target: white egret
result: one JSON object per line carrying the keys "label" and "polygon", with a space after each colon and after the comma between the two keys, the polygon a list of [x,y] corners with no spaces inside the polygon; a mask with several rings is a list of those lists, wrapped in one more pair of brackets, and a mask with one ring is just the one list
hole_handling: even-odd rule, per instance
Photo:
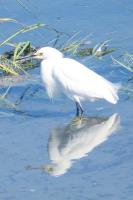
{"label": "white egret", "polygon": [[45,47],[41,48],[33,55],[32,56],[39,59],[42,59],[41,66],[41,76],[46,88],[49,97],[52,98],[61,93],[65,94],[70,99],[75,102],[76,106],[76,116],[82,115],[83,114],[83,110],[81,102],[86,100],[103,99],[104,99],[113,104],[116,104],[118,100],[119,99],[117,94],[118,90],[118,86],[112,83],[93,71],[88,68],[82,64],[73,59],[67,58],[59,51],[57,49],[50,47]]}

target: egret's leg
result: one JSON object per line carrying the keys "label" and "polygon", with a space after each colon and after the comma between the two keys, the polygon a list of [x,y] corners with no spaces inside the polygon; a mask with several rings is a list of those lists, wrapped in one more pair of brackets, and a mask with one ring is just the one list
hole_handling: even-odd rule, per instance
{"label": "egret's leg", "polygon": [[84,112],[84,111],[80,103],[79,106],[81,114],[80,116],[82,117],[82,116]]}
{"label": "egret's leg", "polygon": [[75,102],[76,104],[76,117],[82,116],[80,117],[82,117],[84,111],[80,103],[79,102]]}
{"label": "egret's leg", "polygon": [[80,113],[79,111],[80,111],[78,102],[74,102],[76,103],[76,117],[79,117]]}

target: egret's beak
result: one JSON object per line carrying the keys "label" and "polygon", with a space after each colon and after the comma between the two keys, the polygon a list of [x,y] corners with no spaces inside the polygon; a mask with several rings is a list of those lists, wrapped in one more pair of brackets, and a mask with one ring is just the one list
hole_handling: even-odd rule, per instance
{"label": "egret's beak", "polygon": [[36,57],[36,54],[37,53],[26,56],[16,59],[17,60],[26,60],[27,59]]}

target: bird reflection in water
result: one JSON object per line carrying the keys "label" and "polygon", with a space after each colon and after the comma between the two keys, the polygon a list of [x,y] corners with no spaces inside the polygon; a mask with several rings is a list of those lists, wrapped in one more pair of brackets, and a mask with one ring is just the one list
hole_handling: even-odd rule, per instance
{"label": "bird reflection in water", "polygon": [[53,129],[48,142],[48,147],[49,159],[50,159],[52,163],[48,165],[45,165],[42,167],[44,171],[49,173],[53,176],[59,176],[65,174],[72,165],[74,161],[79,159],[85,156],[95,148],[99,145],[101,144],[108,139],[111,134],[115,132],[118,128],[120,123],[120,118],[117,114],[113,114],[113,115],[107,118],[94,117],[90,118],[75,119],[72,121],[66,126],[62,128],[59,128]]}

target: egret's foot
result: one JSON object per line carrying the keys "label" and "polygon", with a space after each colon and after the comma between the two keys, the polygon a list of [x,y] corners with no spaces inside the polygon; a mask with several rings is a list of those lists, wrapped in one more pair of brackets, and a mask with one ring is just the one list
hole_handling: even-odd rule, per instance
{"label": "egret's foot", "polygon": [[78,125],[82,123],[82,118],[83,117],[77,116],[72,120],[72,125]]}

